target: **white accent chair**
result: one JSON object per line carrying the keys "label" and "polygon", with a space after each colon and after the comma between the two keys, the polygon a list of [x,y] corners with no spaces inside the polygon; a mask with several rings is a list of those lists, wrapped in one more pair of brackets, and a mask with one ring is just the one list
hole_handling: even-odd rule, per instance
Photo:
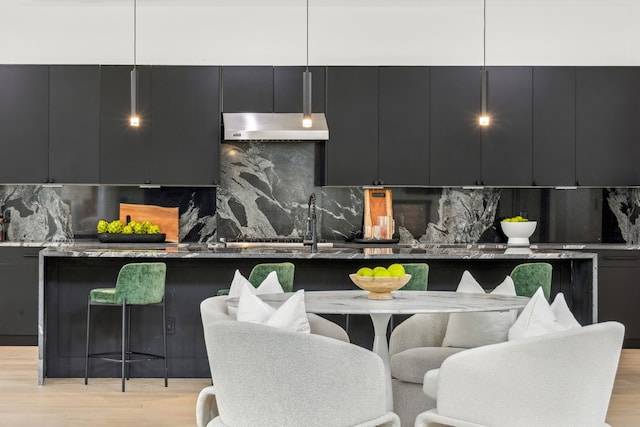
{"label": "white accent chair", "polygon": [[464,427],[528,427],[607,426],[605,420],[617,369],[624,333],[624,326],[616,322],[606,322],[575,329],[474,348],[448,357],[437,371],[430,371],[425,376],[424,392],[437,400],[437,407],[420,414],[415,421],[415,427],[430,427],[444,425]]}
{"label": "white accent chair", "polygon": [[264,325],[245,322],[223,320],[205,324],[205,338],[215,386],[204,388],[198,397],[196,411],[198,427],[216,427],[269,426],[290,427],[373,426],[396,427],[401,426],[397,415],[386,410],[386,387],[384,367],[380,358],[370,351],[354,345],[318,335],[287,331]]}
{"label": "white accent chair", "polygon": [[[227,296],[214,296],[206,299],[201,302],[200,307],[202,321],[204,326],[211,322],[222,320],[236,320],[233,316],[229,314],[226,302]],[[341,326],[322,317],[312,313],[307,313],[307,317],[310,325],[311,333],[325,336],[346,342],[350,341],[348,334]]]}
{"label": "white accent chair", "polygon": [[467,349],[463,348],[441,347],[447,328],[449,313],[436,313],[434,314],[417,314],[410,317],[395,327],[390,337],[389,347],[394,409],[400,418],[403,427],[412,427],[418,414],[436,406],[435,400],[425,395],[423,391],[423,382],[426,371],[439,368],[443,361],[453,354]]}

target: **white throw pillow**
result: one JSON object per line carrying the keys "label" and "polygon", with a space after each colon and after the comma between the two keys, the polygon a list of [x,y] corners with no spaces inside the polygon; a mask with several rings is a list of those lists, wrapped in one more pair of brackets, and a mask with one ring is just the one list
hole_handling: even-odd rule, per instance
{"label": "white throw pillow", "polygon": [[542,288],[538,288],[513,325],[509,330],[508,337],[510,341],[528,337],[537,336],[579,327],[580,325],[573,316],[569,310],[562,294],[558,294],[554,300],[554,308],[551,307],[544,296]]}
{"label": "white throw pillow", "polygon": [[567,329],[580,328],[581,326],[579,322],[575,318],[573,314],[570,310],[562,293],[558,293],[555,297],[553,301],[550,306],[551,309],[559,323],[566,327]]}
{"label": "white throw pillow", "polygon": [[304,290],[300,290],[296,292],[289,298],[277,309],[272,307],[263,301],[258,296],[253,294],[248,287],[244,286],[239,299],[237,313],[237,320],[255,323],[259,323],[286,330],[297,332],[310,333],[310,327],[306,313],[304,301]]}
{"label": "white throw pillow", "polygon": [[260,285],[256,288],[237,270],[236,270],[230,287],[228,297],[239,297],[244,286],[248,284],[252,293],[258,295],[270,293],[284,293],[283,289],[278,279],[277,274],[275,271],[270,272]]}
{"label": "white throw pillow", "polygon": [[[513,325],[517,314],[515,310],[504,312],[488,312],[452,313],[449,318],[445,335],[442,346],[469,348],[506,341],[509,328]],[[464,271],[456,292],[485,293],[482,287],[468,271]],[[510,276],[506,276],[503,282],[494,289],[490,294],[496,294],[516,296],[515,286]]]}

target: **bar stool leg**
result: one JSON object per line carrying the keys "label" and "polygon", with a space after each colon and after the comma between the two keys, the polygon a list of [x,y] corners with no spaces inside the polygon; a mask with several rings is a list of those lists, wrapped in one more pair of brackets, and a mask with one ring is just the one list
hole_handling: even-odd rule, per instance
{"label": "bar stool leg", "polygon": [[122,311],[122,331],[121,354],[121,370],[122,392],[126,391],[125,390],[125,366],[126,362],[125,355],[126,330],[126,302],[127,301],[123,300]]}
{"label": "bar stool leg", "polygon": [[162,304],[162,313],[163,345],[164,369],[165,387],[168,387],[168,378],[167,355],[167,342],[166,319],[166,308],[164,298]]}
{"label": "bar stool leg", "polygon": [[85,380],[84,382],[86,386],[88,383],[88,374],[89,352],[90,329],[91,306],[90,298],[89,296],[87,307],[87,319],[86,336],[86,340],[85,363]]}

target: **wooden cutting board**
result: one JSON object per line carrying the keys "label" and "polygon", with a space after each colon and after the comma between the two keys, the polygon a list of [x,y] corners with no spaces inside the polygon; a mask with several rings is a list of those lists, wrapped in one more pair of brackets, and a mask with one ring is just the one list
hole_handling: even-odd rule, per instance
{"label": "wooden cutting board", "polygon": [[[364,226],[371,226],[377,224],[377,216],[389,216],[393,217],[392,204],[392,191],[389,189],[364,189]],[[364,238],[371,238],[374,236],[366,236],[365,234]]]}
{"label": "wooden cutting board", "polygon": [[128,204],[120,203],[120,219],[125,225],[128,215],[131,221],[141,222],[146,220],[160,227],[160,232],[166,234],[165,241],[170,242],[177,243],[179,238],[179,215],[177,206],[169,208],[151,205]]}

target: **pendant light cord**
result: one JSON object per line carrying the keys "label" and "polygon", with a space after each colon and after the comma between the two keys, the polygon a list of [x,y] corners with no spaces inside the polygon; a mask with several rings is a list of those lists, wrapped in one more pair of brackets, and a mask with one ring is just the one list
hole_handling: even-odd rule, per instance
{"label": "pendant light cord", "polygon": [[486,0],[483,0],[483,70],[486,69]]}
{"label": "pendant light cord", "polygon": [[133,66],[134,70],[136,69],[136,65],[137,43],[137,0],[134,0],[134,11],[133,16],[134,20],[133,31]]}
{"label": "pendant light cord", "polygon": [[308,71],[309,57],[309,0],[306,0],[306,71]]}

